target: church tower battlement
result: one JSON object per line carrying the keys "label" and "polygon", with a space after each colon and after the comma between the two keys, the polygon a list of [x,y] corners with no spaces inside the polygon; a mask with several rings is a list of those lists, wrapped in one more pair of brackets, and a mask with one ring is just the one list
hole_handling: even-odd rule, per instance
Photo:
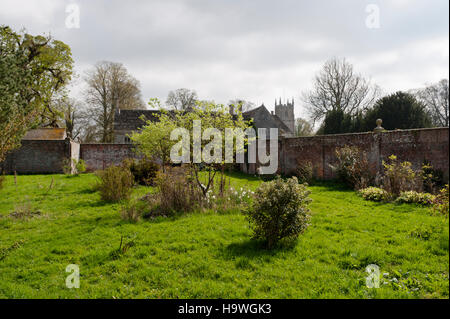
{"label": "church tower battlement", "polygon": [[295,125],[294,104],[294,100],[292,97],[292,102],[287,101],[283,104],[280,97],[279,102],[278,103],[276,99],[275,102],[275,115],[277,115],[286,125],[291,130],[294,135],[295,133]]}

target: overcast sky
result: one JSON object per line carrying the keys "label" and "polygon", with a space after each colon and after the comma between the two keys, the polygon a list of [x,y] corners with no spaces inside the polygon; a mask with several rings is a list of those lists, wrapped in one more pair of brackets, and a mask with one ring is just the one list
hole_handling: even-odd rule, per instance
{"label": "overcast sky", "polygon": [[[103,0],[0,0],[0,24],[6,24],[17,30],[24,28],[31,34],[48,33],[70,45],[80,79],[74,86],[72,95],[78,96],[83,84],[82,73],[100,60],[120,62],[140,81],[144,102],[155,96],[164,101],[169,91],[182,87],[196,90],[200,98],[223,103],[239,97],[274,109],[274,98],[296,98],[295,116],[304,116],[299,94],[312,86],[313,77],[327,59],[334,57],[344,57],[355,66],[356,71],[371,79],[387,93],[421,87],[426,83],[436,82],[449,76],[449,0],[316,0],[312,1],[288,0],[184,0],[119,1]],[[77,4],[80,9],[80,28],[66,28],[67,15],[66,9],[69,4]],[[366,22],[377,14],[368,4],[376,4],[379,9],[379,28],[368,28]]]}

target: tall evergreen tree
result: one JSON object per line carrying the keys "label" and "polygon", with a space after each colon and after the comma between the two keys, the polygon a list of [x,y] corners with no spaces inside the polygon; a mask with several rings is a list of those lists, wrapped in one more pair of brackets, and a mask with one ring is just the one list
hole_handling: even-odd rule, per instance
{"label": "tall evergreen tree", "polygon": [[377,101],[373,107],[366,112],[364,119],[366,130],[372,130],[374,127],[377,119],[383,119],[383,127],[388,130],[401,129],[424,128],[431,127],[432,122],[424,104],[420,102],[411,94],[402,92],[398,92],[382,98]]}

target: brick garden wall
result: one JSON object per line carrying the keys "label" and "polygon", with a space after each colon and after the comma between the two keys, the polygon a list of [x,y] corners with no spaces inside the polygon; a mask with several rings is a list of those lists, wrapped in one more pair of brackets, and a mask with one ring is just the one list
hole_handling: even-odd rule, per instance
{"label": "brick garden wall", "polygon": [[[336,149],[348,145],[354,145],[367,152],[370,162],[375,170],[379,171],[382,167],[382,161],[387,159],[392,154],[396,155],[400,161],[411,161],[415,169],[420,168],[424,160],[428,160],[434,168],[442,170],[447,182],[449,177],[449,128],[434,128],[432,129],[420,129],[391,131],[380,133],[364,133],[329,135],[306,137],[286,138],[279,141],[279,173],[288,175],[294,173],[299,162],[309,161],[313,164],[315,177],[326,180],[334,178],[333,172],[329,165],[335,164],[337,160],[335,154]],[[248,165],[246,169],[250,173],[255,173],[255,165]]]}
{"label": "brick garden wall", "polygon": [[67,139],[65,140],[23,140],[21,143],[22,146],[9,154],[4,162],[0,164],[3,170],[7,173],[14,173],[14,171],[20,174],[36,174],[59,173],[63,173],[63,161],[71,157],[72,149],[76,150],[76,144]]}
{"label": "brick garden wall", "polygon": [[80,158],[85,161],[87,170],[92,172],[93,171],[107,168],[108,166],[121,164],[122,161],[127,158],[138,158],[135,152],[132,144],[80,144]]}
{"label": "brick garden wall", "polygon": [[[402,161],[408,160],[412,163],[415,169],[419,168],[424,160],[428,160],[434,168],[442,170],[447,182],[449,177],[449,128],[435,128],[433,129],[421,129],[392,131],[381,133],[365,133],[330,135],[306,137],[286,138],[279,140],[279,173],[288,175],[294,173],[299,162],[311,161],[314,167],[314,174],[317,178],[326,180],[334,177],[330,166],[336,163],[335,150],[346,145],[355,145],[367,152],[370,162],[375,170],[381,170],[382,162],[394,153]],[[85,160],[88,171],[93,171],[106,168],[111,165],[118,165],[126,158],[138,158],[131,144],[78,144],[67,140],[22,140],[22,147],[9,154],[5,162],[1,163],[0,167],[8,173],[32,174],[61,173],[64,159],[72,158]],[[252,174],[256,172],[256,164],[240,165],[244,171]]]}

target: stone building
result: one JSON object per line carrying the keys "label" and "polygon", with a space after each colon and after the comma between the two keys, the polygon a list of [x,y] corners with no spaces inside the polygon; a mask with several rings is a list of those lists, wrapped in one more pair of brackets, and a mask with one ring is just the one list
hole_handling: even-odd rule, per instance
{"label": "stone building", "polygon": [[294,131],[293,131],[282,121],[278,115],[274,114],[274,112],[269,112],[263,103],[261,106],[252,110],[242,113],[245,120],[253,119],[253,125],[255,129],[262,128],[268,128],[266,129],[274,128],[278,128],[279,136],[290,137],[294,135]]}
{"label": "stone building", "polygon": [[[157,121],[157,115],[161,111],[155,110],[119,110],[115,112],[114,125],[114,144],[130,144],[131,142],[129,135],[134,132],[138,131],[138,129],[145,125],[145,121],[148,120]],[[147,120],[143,120],[142,121],[142,116]]]}
{"label": "stone building", "polygon": [[[255,129],[262,128],[278,128],[280,136],[289,137],[294,136],[294,129],[289,126],[294,124],[293,115],[293,104],[281,105],[281,99],[280,101],[280,105],[276,106],[280,115],[278,115],[268,111],[264,104],[257,108],[243,113],[243,116],[245,120],[253,119],[253,124]],[[138,131],[141,127],[145,125],[146,120],[157,121],[158,119],[157,115],[161,111],[155,110],[120,110],[115,113],[114,128],[114,143],[119,144],[130,144],[131,142],[129,136],[134,132]],[[280,116],[288,120],[285,122]],[[140,117],[144,116],[145,120]]]}
{"label": "stone building", "polygon": [[287,101],[286,104],[282,104],[281,99],[281,97],[278,104],[276,100],[275,101],[275,115],[289,128],[293,135],[294,133],[295,135],[295,124],[294,105],[294,99],[292,99],[292,102]]}

